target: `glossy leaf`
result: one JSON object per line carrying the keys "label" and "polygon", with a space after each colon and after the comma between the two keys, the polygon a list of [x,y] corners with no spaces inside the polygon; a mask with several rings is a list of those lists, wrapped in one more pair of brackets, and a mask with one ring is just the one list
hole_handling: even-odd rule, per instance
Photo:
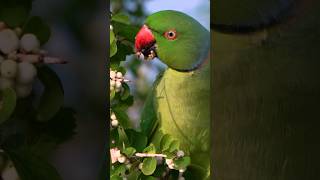
{"label": "glossy leaf", "polygon": [[129,140],[130,145],[133,147],[139,152],[144,151],[142,150],[146,147],[147,143],[148,140],[146,136],[141,133],[136,131],[132,129],[128,129],[126,130],[125,130]]}
{"label": "glossy leaf", "polygon": [[128,116],[125,110],[125,109],[122,108],[118,106],[114,107],[113,106],[112,110],[116,116],[118,121],[119,121],[120,125],[125,128],[129,128],[130,126],[130,121]]}
{"label": "glossy leaf", "polygon": [[173,152],[179,149],[180,145],[179,141],[177,140],[173,140],[170,145],[168,150],[169,152]]}
{"label": "glossy leaf", "polygon": [[0,19],[6,23],[9,27],[16,27],[20,26],[25,22],[27,17],[29,13],[28,9],[22,6],[17,6],[13,7],[9,7],[1,8],[0,11]]}
{"label": "glossy leaf", "polygon": [[165,134],[162,138],[160,144],[161,150],[164,151],[168,150],[169,149],[172,142],[173,141],[172,136],[168,135],[170,134]]}
{"label": "glossy leaf", "polygon": [[126,165],[124,164],[118,164],[113,166],[115,167],[111,169],[111,176],[116,175],[123,175],[125,173],[126,169]]}
{"label": "glossy leaf", "polygon": [[153,153],[151,154],[156,153],[156,149],[154,145],[152,144],[151,144],[142,151],[145,153]]}
{"label": "glossy leaf", "polygon": [[56,170],[56,169],[43,159],[33,154],[27,149],[26,148],[12,149],[7,147],[3,149],[5,150],[5,151],[9,156],[13,163],[21,179],[22,180],[38,180],[42,179],[51,180],[62,180],[62,179]]}
{"label": "glossy leaf", "polygon": [[175,160],[174,161],[174,162],[176,169],[184,169],[188,166],[190,165],[191,161],[190,157],[182,157],[180,158],[179,158]]}
{"label": "glossy leaf", "polygon": [[123,13],[119,13],[112,16],[112,21],[119,22],[119,23],[128,24],[129,26],[130,20],[129,22],[129,17]]}
{"label": "glossy leaf", "polygon": [[130,95],[130,90],[129,86],[125,83],[122,83],[123,91],[121,95],[121,100],[125,101]]}
{"label": "glossy leaf", "polygon": [[9,88],[2,91],[0,91],[1,94],[0,94],[2,101],[1,99],[0,112],[0,124],[9,119],[11,115],[14,111],[16,106],[16,101],[17,99],[16,94],[14,90],[10,88]]}
{"label": "glossy leaf", "polygon": [[109,35],[110,39],[110,54],[109,58],[110,57],[114,56],[117,52],[117,43],[115,35],[113,31],[111,29],[110,32],[110,37]]}
{"label": "glossy leaf", "polygon": [[124,149],[123,152],[126,156],[130,157],[134,155],[136,151],[135,148],[131,147],[128,147]]}
{"label": "glossy leaf", "polygon": [[42,45],[46,43],[49,39],[51,34],[50,28],[40,17],[36,16],[32,17],[31,17],[26,24],[23,29],[23,34],[30,33],[35,34],[36,36],[39,40],[41,44]]}
{"label": "glossy leaf", "polygon": [[149,175],[153,174],[153,173],[155,170],[157,165],[157,161],[156,158],[153,158],[149,157],[151,158],[144,158],[142,167],[141,171],[142,171],[144,175]]}
{"label": "glossy leaf", "polygon": [[55,72],[48,67],[47,66],[43,66],[39,68],[38,69],[38,77],[44,86],[44,91],[41,97],[39,105],[38,104],[37,119],[39,121],[47,121],[55,116],[55,114],[59,111],[63,104],[64,100],[64,94],[63,90],[62,85],[59,78]]}

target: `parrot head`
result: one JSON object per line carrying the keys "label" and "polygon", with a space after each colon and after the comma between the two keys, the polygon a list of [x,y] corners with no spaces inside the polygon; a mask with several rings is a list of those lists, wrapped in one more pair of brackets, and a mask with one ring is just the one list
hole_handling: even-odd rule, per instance
{"label": "parrot head", "polygon": [[146,60],[150,60],[157,57],[170,68],[180,71],[188,71],[197,68],[207,56],[208,54],[210,43],[210,34],[201,24],[191,17],[181,12],[170,10],[163,11],[160,11],[151,15],[146,19],[145,23],[137,34],[135,40],[135,51],[138,56]]}

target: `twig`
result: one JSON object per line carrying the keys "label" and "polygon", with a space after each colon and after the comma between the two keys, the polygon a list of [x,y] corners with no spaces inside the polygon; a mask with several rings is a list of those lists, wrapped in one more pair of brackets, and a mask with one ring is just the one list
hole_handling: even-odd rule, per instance
{"label": "twig", "polygon": [[18,53],[20,54],[17,54],[18,61],[22,62],[37,63],[54,64],[65,64],[68,62],[64,60],[59,58],[54,57],[50,57],[37,54],[24,54]]}
{"label": "twig", "polygon": [[140,157],[162,157],[166,158],[167,156],[163,154],[158,154],[144,153],[136,153],[135,156]]}

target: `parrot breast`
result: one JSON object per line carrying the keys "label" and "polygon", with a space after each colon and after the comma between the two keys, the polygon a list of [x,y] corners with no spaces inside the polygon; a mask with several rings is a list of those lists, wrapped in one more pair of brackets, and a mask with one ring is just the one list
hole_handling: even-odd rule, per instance
{"label": "parrot breast", "polygon": [[206,169],[208,169],[210,165],[210,122],[210,72],[209,63],[202,68],[192,72],[179,72],[169,68],[164,74],[156,88],[155,106],[160,122],[160,130],[171,135],[180,142],[182,150],[191,156],[192,164],[196,164]]}

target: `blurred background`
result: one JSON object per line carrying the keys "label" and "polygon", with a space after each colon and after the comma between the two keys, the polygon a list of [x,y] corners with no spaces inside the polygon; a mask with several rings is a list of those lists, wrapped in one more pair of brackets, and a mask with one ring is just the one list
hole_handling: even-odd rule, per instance
{"label": "blurred background", "polygon": [[[45,47],[51,55],[62,57],[69,62],[65,65],[54,65],[53,67],[59,75],[63,84],[65,92],[65,102],[66,106],[74,108],[76,112],[77,122],[77,127],[76,134],[71,140],[60,146],[52,158],[53,163],[65,180],[90,180],[97,179],[106,153],[105,143],[109,141],[106,135],[107,130],[106,119],[106,101],[108,94],[108,68],[107,64],[108,38],[107,28],[109,28],[108,21],[108,2],[103,1],[75,0],[34,0],[32,14],[33,15],[41,16],[51,27],[52,35]],[[191,0],[187,1],[179,0],[172,1],[168,0],[111,0],[111,5],[110,10],[114,13],[121,11],[130,16],[132,23],[138,26],[142,25],[145,18],[154,12],[167,9],[178,10],[186,13],[195,18],[208,29],[210,20],[210,0]],[[157,75],[161,71],[166,67],[158,60],[146,63],[138,60],[133,56],[127,56],[124,66],[131,70],[126,73],[126,78],[131,80],[130,85],[135,98],[135,103],[128,111],[129,116],[136,125],[139,119],[139,115],[145,98]]]}

